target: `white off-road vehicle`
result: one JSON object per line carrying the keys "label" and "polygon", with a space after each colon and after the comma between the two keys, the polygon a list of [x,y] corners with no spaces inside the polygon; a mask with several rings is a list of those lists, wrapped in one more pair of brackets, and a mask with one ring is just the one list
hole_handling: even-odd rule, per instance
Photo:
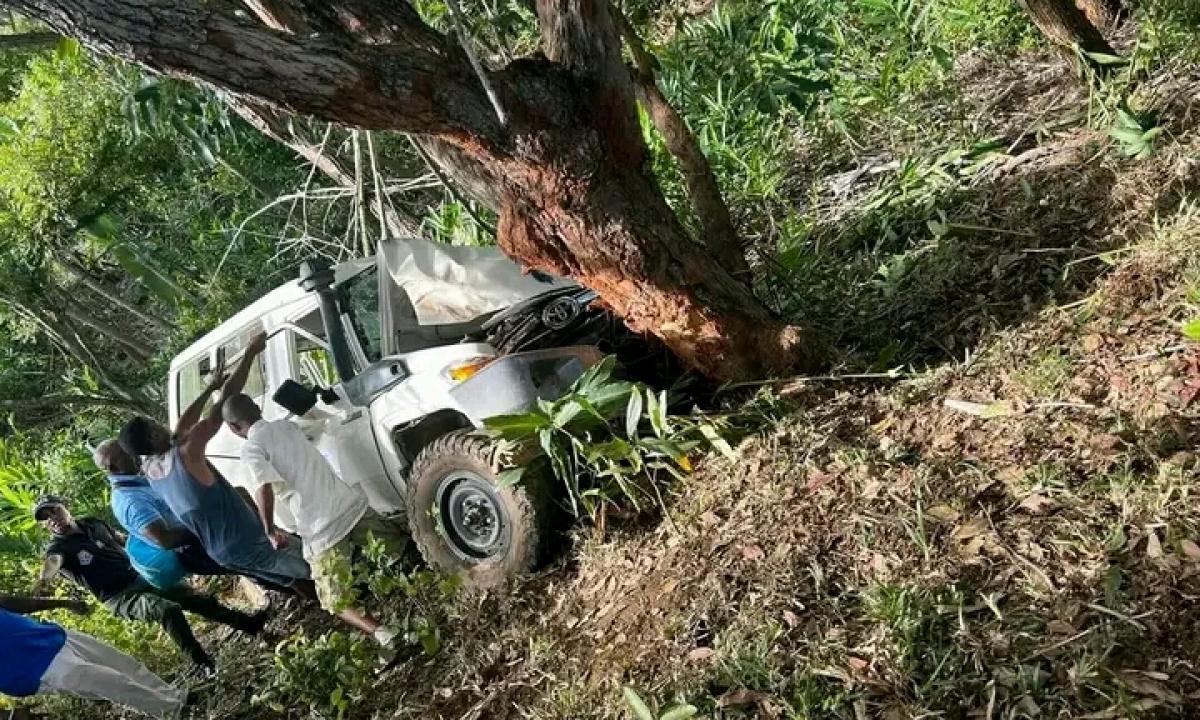
{"label": "white off-road vehicle", "polygon": [[[429,565],[461,576],[469,585],[488,586],[536,566],[547,533],[552,497],[544,481],[531,476],[515,487],[498,485],[498,445],[480,430],[488,417],[521,412],[538,400],[558,397],[603,354],[593,342],[615,326],[611,318],[593,306],[594,294],[566,280],[526,274],[496,249],[451,247],[418,240],[384,242],[376,260],[358,260],[331,267],[318,261],[303,264],[300,281],[280,286],[210,332],[175,358],[170,367],[169,412],[172,424],[201,391],[219,356],[232,363],[255,332],[268,332],[267,348],[251,373],[245,391],[259,402],[267,419],[289,418],[301,425],[346,482],[360,485],[375,511],[406,520],[415,543]],[[239,460],[242,440],[225,428],[209,445],[209,459],[233,484],[246,486]],[[277,521],[285,530],[295,526],[289,508],[279,505]]]}

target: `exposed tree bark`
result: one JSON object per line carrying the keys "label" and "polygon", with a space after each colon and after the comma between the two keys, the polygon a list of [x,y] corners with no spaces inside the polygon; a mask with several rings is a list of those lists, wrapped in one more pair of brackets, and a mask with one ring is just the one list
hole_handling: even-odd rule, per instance
{"label": "exposed tree bark", "polygon": [[1089,22],[1101,32],[1106,34],[1123,23],[1129,17],[1129,7],[1121,0],[1076,0],[1076,5],[1085,15]]}
{"label": "exposed tree bark", "polygon": [[150,315],[94,279],[88,271],[78,262],[74,259],[69,257],[56,257],[56,262],[87,287],[110,303],[122,309],[133,317],[165,334],[171,330],[171,325],[161,318]]}
{"label": "exposed tree bark", "polygon": [[700,224],[703,243],[725,268],[737,277],[749,278],[750,271],[743,245],[736,230],[716,177],[699,143],[684,119],[662,92],[656,79],[655,63],[635,29],[617,8],[613,7],[612,12],[621,34],[635,61],[637,97],[660,133],[668,150],[679,163],[693,209]]}
{"label": "exposed tree bark", "polygon": [[32,50],[52,47],[59,41],[60,37],[57,33],[49,32],[33,32],[17,34],[0,34],[0,52],[10,50]]}
{"label": "exposed tree bark", "polygon": [[1072,53],[1077,49],[1085,53],[1097,53],[1109,55],[1117,54],[1087,14],[1076,5],[1074,0],[1018,0],[1035,24],[1052,43]]}
{"label": "exposed tree bark", "polygon": [[[241,13],[233,0],[5,0],[9,5],[97,48],[168,73],[213,84],[237,96],[281,110],[370,129],[387,129],[432,137],[454,151],[463,165],[495,179],[501,207],[500,246],[530,268],[569,275],[595,290],[634,330],[657,334],[684,359],[716,379],[739,380],[814,367],[820,352],[804,331],[782,324],[710,254],[697,250],[645,168],[646,151],[638,123],[632,77],[621,58],[621,42],[606,0],[538,0],[544,58],[519,59],[491,77],[511,118],[501,126],[476,77],[456,46],[424,25],[407,3],[390,0],[286,0],[305,8],[304,20],[337,21],[342,29],[294,35],[273,31]],[[354,26],[366,33],[382,28],[386,44],[372,44],[345,30]]]}

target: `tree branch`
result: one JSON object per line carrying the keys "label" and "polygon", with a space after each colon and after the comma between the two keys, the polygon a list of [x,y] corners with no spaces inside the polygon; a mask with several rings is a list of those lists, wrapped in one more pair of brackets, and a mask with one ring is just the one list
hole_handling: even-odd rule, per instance
{"label": "tree branch", "polygon": [[[265,135],[286,146],[339,186],[354,187],[356,178],[331,153],[323,151],[321,143],[313,138],[308,137],[297,124],[297,120],[286,116],[264,105],[243,99],[227,98],[227,105],[240,116]],[[420,221],[408,214],[400,211],[386,203],[374,205],[373,212],[378,216],[382,211],[382,220],[393,237],[420,237]]]}
{"label": "tree branch", "polygon": [[722,195],[718,181],[699,143],[683,118],[662,92],[657,82],[654,59],[646,49],[636,30],[618,9],[613,7],[611,12],[621,34],[635,61],[637,96],[661,135],[668,150],[679,163],[693,209],[701,225],[702,242],[731,274],[742,279],[749,279],[750,272],[742,242],[733,224],[729,209]]}
{"label": "tree branch", "polygon": [[50,32],[32,32],[17,34],[0,34],[0,51],[11,50],[30,50],[54,47],[61,37],[56,33]]}
{"label": "tree branch", "polygon": [[75,259],[66,254],[54,258],[57,263],[88,288],[111,303],[116,305],[132,316],[153,327],[161,332],[166,333],[171,330],[171,325],[164,320],[146,313],[132,303],[120,297],[118,293],[110,290],[94,279],[86,269]]}
{"label": "tree branch", "polygon": [[611,13],[609,0],[536,0],[543,51],[549,60],[566,68],[577,78],[592,86],[589,96],[590,111],[621,161],[637,167],[645,160],[646,151],[638,120],[632,80],[621,56],[621,39]]}
{"label": "tree branch", "polygon": [[[100,0],[2,0],[5,4],[24,14],[41,19],[60,33],[80,38],[102,52],[138,62],[154,70],[224,88],[236,96],[258,98],[282,110],[371,129],[387,129],[452,137],[500,138],[504,134],[470,69],[460,62],[460,54],[444,38],[428,29],[405,2],[394,3],[393,18],[402,27],[395,37],[419,37],[426,41],[365,46],[347,32],[326,32],[301,36],[272,31],[243,12],[230,0],[140,0],[136,3]],[[369,4],[366,0],[344,1],[335,7]]]}

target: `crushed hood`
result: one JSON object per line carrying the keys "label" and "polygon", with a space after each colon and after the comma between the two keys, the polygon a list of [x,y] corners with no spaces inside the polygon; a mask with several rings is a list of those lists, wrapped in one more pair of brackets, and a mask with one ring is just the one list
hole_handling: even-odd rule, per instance
{"label": "crushed hood", "polygon": [[574,285],[571,280],[526,274],[520,266],[494,247],[471,247],[453,246],[413,238],[389,240],[381,244],[378,256],[380,277],[388,277],[407,294],[415,310],[417,322],[424,326],[466,322],[556,288]]}

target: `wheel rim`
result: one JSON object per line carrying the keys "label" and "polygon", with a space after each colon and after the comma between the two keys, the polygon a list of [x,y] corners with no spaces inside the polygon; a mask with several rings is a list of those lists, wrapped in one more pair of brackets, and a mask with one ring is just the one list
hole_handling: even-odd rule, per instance
{"label": "wheel rim", "polygon": [[440,520],[440,529],[450,549],[463,560],[478,562],[504,555],[509,550],[510,526],[504,506],[493,485],[479,474],[465,470],[455,470],[445,475],[438,484],[436,499]]}

